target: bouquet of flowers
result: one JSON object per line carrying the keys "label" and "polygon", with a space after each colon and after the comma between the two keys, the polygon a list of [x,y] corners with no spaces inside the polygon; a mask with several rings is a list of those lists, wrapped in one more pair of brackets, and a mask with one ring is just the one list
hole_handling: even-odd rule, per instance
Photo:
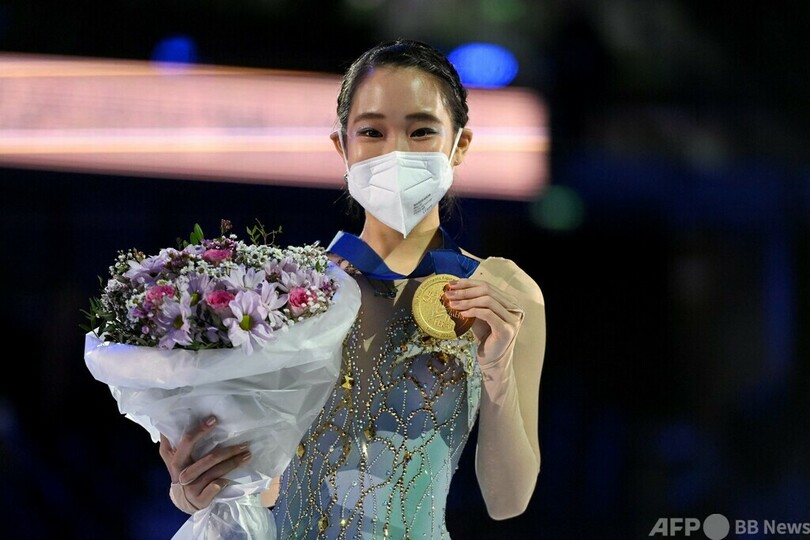
{"label": "bouquet of flowers", "polygon": [[94,378],[108,385],[121,413],[146,429],[155,443],[162,432],[175,447],[186,430],[211,414],[218,416],[218,423],[195,448],[195,460],[220,445],[249,444],[252,460],[227,476],[231,482],[210,506],[193,514],[173,539],[232,539],[275,538],[275,526],[269,510],[259,505],[259,494],[286,468],[302,436],[324,404],[340,372],[342,343],[360,308],[360,291],[353,279],[328,260],[325,249],[317,244],[280,248],[274,243],[276,231],[268,233],[260,223],[249,230],[250,244],[229,233],[230,223],[223,219],[219,238],[206,239],[198,224],[188,241],[178,241],[178,248],[165,248],[152,257],[137,250],[120,251],[99,296],[90,300],[86,329],[84,361]]}

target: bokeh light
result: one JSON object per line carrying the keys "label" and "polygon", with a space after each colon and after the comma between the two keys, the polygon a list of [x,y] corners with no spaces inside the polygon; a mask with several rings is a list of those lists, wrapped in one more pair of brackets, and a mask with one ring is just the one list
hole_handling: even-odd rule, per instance
{"label": "bokeh light", "polygon": [[518,72],[518,62],[515,56],[506,48],[495,44],[478,42],[474,42],[459,46],[449,53],[448,57],[458,72],[463,84],[468,87],[489,88],[497,88],[506,86],[513,81]]}
{"label": "bokeh light", "polygon": [[566,231],[575,229],[581,225],[585,216],[585,209],[583,201],[579,194],[571,188],[560,185],[552,185],[534,202],[531,211],[531,216],[534,223],[544,228],[557,231]]}
{"label": "bokeh light", "polygon": [[483,15],[490,21],[496,24],[512,23],[518,21],[526,12],[526,8],[524,0],[480,0],[479,7]]}
{"label": "bokeh light", "polygon": [[191,37],[184,35],[171,35],[159,41],[155,46],[152,52],[151,60],[160,63],[185,64],[195,63],[197,60],[197,47],[196,43]]}

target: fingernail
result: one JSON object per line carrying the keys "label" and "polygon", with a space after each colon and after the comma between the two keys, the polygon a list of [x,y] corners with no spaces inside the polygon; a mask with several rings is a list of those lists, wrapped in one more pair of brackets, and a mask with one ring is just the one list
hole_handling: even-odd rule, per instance
{"label": "fingernail", "polygon": [[449,281],[447,284],[451,286],[454,286],[458,284],[458,281],[456,280],[451,280],[453,281]]}
{"label": "fingernail", "polygon": [[241,461],[245,462],[250,460],[252,458],[252,454],[251,452],[247,452],[242,456]]}
{"label": "fingernail", "polygon": [[212,416],[205,421],[205,424],[208,426],[213,426],[217,421],[216,417]]}
{"label": "fingernail", "polygon": [[241,444],[239,448],[240,451],[244,451],[248,450],[249,446],[248,444]]}

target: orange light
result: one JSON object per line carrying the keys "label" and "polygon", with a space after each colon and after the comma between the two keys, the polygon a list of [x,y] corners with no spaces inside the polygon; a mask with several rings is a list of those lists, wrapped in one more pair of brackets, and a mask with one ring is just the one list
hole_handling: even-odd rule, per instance
{"label": "orange light", "polygon": [[[344,166],[328,136],[335,126],[335,109],[340,80],[337,75],[303,72],[196,65],[171,66],[140,61],[25,55],[0,54],[0,166],[250,183],[341,188]],[[473,145],[462,166],[457,169],[454,189],[459,196],[525,200],[533,199],[547,182],[548,142],[546,108],[538,93],[518,87],[493,90],[469,90],[470,127],[474,132]]]}

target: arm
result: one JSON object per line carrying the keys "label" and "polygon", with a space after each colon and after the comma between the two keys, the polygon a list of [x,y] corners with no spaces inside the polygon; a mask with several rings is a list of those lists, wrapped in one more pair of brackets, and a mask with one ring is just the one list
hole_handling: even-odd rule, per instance
{"label": "arm", "polygon": [[500,260],[507,265],[504,277],[489,275],[485,268],[477,277],[488,282],[485,292],[475,293],[470,286],[469,297],[478,293],[477,307],[461,313],[465,316],[475,316],[484,323],[476,330],[480,340],[478,357],[483,379],[476,454],[476,473],[489,515],[494,519],[508,519],[524,512],[534,491],[541,461],[538,432],[539,390],[546,340],[544,299],[538,285],[511,262]]}

